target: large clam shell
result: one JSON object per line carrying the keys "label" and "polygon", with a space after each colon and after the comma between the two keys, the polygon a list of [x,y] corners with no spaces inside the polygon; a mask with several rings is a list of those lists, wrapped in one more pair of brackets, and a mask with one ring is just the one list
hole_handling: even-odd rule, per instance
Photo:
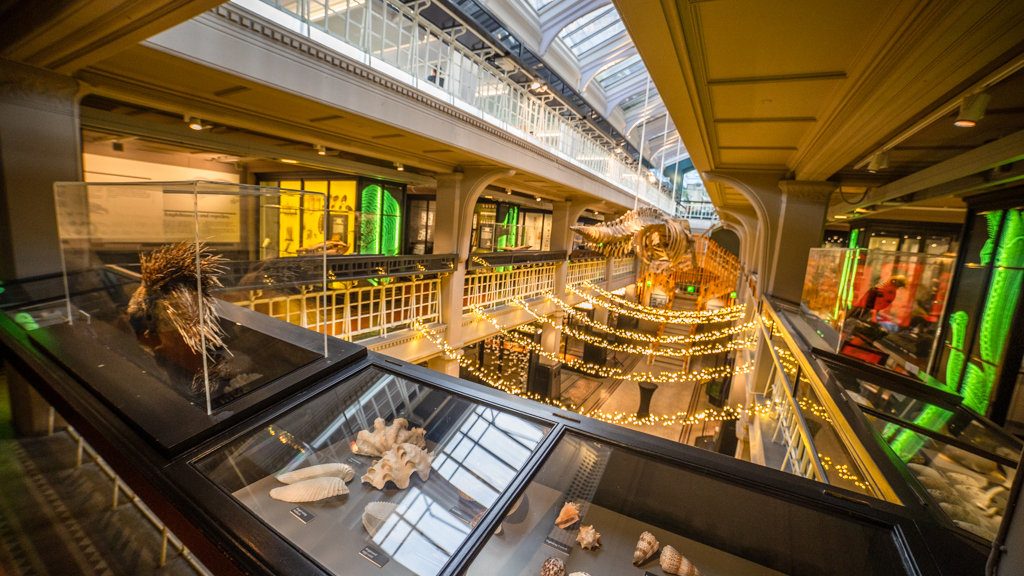
{"label": "large clam shell", "polygon": [[280,474],[275,478],[279,481],[285,484],[292,484],[310,479],[324,477],[335,477],[340,478],[345,482],[352,480],[354,476],[354,469],[350,466],[340,463],[327,463],[325,464],[315,465]]}
{"label": "large clam shell", "polygon": [[304,502],[312,502],[336,496],[347,494],[349,491],[343,479],[336,477],[314,478],[275,488],[270,491],[270,496],[275,499],[287,502],[297,503]]}

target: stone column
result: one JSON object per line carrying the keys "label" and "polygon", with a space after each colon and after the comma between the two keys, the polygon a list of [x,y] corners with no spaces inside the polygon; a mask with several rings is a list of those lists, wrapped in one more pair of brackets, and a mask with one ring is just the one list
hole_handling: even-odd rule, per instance
{"label": "stone column", "polygon": [[[430,369],[455,377],[460,377],[460,366],[457,359],[450,359],[442,355],[428,360],[427,365]],[[456,351],[461,354],[462,350],[460,349]]]}
{"label": "stone column", "polygon": [[769,294],[792,302],[800,303],[810,248],[821,247],[829,198],[838,186],[833,182],[782,180],[778,184],[783,194],[778,231],[773,249],[772,267],[766,276]]}
{"label": "stone column", "polygon": [[72,78],[10,61],[0,59],[0,202],[2,218],[0,225],[0,278],[22,278],[58,272],[61,268],[53,184],[58,181],[80,181],[82,177],[78,104],[79,98],[79,83]]}

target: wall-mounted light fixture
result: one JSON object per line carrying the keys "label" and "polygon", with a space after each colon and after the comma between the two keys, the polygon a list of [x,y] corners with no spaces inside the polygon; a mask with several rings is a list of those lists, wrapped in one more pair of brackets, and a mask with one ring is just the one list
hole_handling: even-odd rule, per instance
{"label": "wall-mounted light fixture", "polygon": [[888,151],[883,151],[875,154],[870,158],[867,170],[870,173],[875,173],[888,167],[889,156]]}
{"label": "wall-mounted light fixture", "polygon": [[209,127],[203,125],[201,119],[192,117],[188,115],[184,115],[184,120],[192,130],[200,131]]}
{"label": "wall-mounted light fixture", "polygon": [[400,171],[404,171],[404,166],[402,163],[396,162],[394,164],[396,170]]}
{"label": "wall-mounted light fixture", "polygon": [[317,144],[315,147],[317,151],[318,155],[319,155],[323,156],[327,154],[326,148],[322,145]]}

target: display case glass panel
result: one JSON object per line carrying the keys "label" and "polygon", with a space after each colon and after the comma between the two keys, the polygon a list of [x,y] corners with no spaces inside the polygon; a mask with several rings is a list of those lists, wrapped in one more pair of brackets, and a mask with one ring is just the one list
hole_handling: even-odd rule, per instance
{"label": "display case glass panel", "polygon": [[200,471],[333,574],[413,574],[431,576],[437,573],[460,546],[485,511],[495,503],[550,428],[371,366],[197,462]]}
{"label": "display case glass panel", "polygon": [[[891,530],[854,522],[841,524],[827,514],[788,503],[784,518],[775,516],[779,501],[751,486],[732,485],[696,471],[597,440],[569,434],[562,438],[465,572],[466,576],[535,576],[539,574],[697,574],[686,569],[688,562],[703,576],[805,574],[906,574]],[[788,527],[813,527],[790,534]],[[780,523],[787,527],[781,531],[772,527]],[[843,554],[832,555],[841,545]],[[546,563],[555,571],[544,571]]]}
{"label": "display case glass panel", "polygon": [[951,280],[954,261],[953,257],[885,250],[837,249],[811,249],[802,298],[803,307],[822,321],[821,333],[825,341],[836,342],[834,350],[872,363],[891,366],[904,371],[914,372],[927,370],[931,359]]}
{"label": "display case glass panel", "polygon": [[[281,230],[306,221],[324,228],[324,195],[273,188],[204,182],[57,183],[55,189],[65,286],[65,321],[31,331],[34,340],[165,448],[177,445],[198,431],[238,414],[238,407],[226,409],[232,402],[296,372],[329,353],[327,336],[290,326],[276,333],[277,321],[253,311],[293,295],[323,299],[326,258],[321,234],[319,254],[313,249],[303,256],[279,257]],[[324,321],[317,318],[320,306],[310,306],[299,325],[314,328]]]}

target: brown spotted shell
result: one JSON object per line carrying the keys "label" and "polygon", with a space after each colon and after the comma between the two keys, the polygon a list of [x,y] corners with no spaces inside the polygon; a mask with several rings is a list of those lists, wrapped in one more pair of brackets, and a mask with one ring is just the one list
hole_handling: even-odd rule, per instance
{"label": "brown spotted shell", "polygon": [[665,573],[680,576],[700,576],[699,570],[685,557],[680,554],[677,550],[667,544],[662,550],[660,558],[660,565]]}
{"label": "brown spotted shell", "polygon": [[558,558],[550,557],[542,564],[541,576],[565,576],[565,570],[564,563]]}
{"label": "brown spotted shell", "polygon": [[641,534],[634,553],[633,564],[639,566],[648,560],[659,548],[659,543],[651,532],[646,531]]}

